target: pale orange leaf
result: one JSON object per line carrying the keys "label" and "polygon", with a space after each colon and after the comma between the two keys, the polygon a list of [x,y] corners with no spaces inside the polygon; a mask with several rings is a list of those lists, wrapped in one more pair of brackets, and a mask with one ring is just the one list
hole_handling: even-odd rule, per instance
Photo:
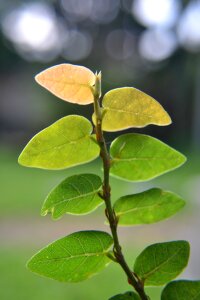
{"label": "pale orange leaf", "polygon": [[89,104],[94,102],[94,96],[92,91],[92,87],[95,83],[95,76],[93,72],[86,67],[69,64],[60,64],[49,68],[36,75],[35,80],[42,86],[48,90],[53,94],[59,98],[68,102],[84,105]]}

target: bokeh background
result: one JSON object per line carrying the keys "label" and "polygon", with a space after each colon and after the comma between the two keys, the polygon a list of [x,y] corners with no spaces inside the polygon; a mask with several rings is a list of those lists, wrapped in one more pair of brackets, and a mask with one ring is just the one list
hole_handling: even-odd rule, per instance
{"label": "bokeh background", "polygon": [[[120,229],[120,238],[129,261],[130,265],[144,246],[154,242],[178,239],[188,239],[191,244],[191,258],[188,268],[180,277],[196,279],[200,278],[200,263],[199,259],[200,243],[199,231],[200,221],[200,160],[199,156],[200,142],[200,1],[162,0],[76,0],[42,1],[0,0],[0,271],[0,300],[50,300],[54,299],[85,300],[105,300],[113,295],[130,289],[123,274],[118,266],[112,265],[100,274],[85,282],[75,285],[61,284],[35,275],[26,270],[25,263],[37,250],[54,240],[75,231],[86,229],[96,229],[109,230],[104,224],[103,208],[90,215],[81,217],[67,216],[54,223],[49,216],[40,218],[40,208],[49,190],[67,176],[82,172],[96,172],[101,175],[100,161],[63,171],[48,171],[23,168],[17,164],[17,156],[31,137],[40,130],[51,124],[59,118],[69,114],[81,114],[91,119],[92,106],[86,107],[69,104],[59,100],[33,82],[35,74],[52,65],[65,62],[83,65],[95,71],[103,70],[103,92],[113,88],[124,86],[133,86],[140,89],[154,97],[166,108],[173,120],[173,124],[167,127],[150,126],[139,130],[130,130],[152,135],[171,145],[188,156],[188,162],[181,168],[150,182],[137,184],[122,182],[116,179],[112,179],[113,200],[121,195],[141,191],[150,187],[157,186],[179,193],[187,202],[186,208],[175,217],[161,223],[145,226]],[[152,299],[158,300],[160,289],[149,289]],[[106,134],[108,145],[116,135]]]}

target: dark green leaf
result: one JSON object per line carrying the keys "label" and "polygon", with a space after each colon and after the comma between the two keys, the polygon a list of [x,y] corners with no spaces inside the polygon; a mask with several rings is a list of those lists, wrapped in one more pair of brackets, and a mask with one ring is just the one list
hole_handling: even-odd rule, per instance
{"label": "dark green leaf", "polygon": [[111,260],[107,256],[109,249],[113,243],[112,238],[108,233],[99,231],[84,231],[80,232],[77,232],[56,241],[44,248],[31,258],[27,265],[30,270],[40,275],[48,277],[59,281],[68,282],[76,282],[84,280],[91,277],[104,268]]}
{"label": "dark green leaf", "polygon": [[161,300],[200,300],[200,281],[195,281],[182,280],[178,281],[170,282],[164,289],[161,296]]}
{"label": "dark green leaf", "polygon": [[124,294],[120,294],[116,295],[109,299],[110,300],[140,300],[140,298],[136,293],[132,292],[127,292]]}
{"label": "dark green leaf", "polygon": [[190,249],[188,241],[172,241],[174,242],[159,243],[152,245],[146,248],[137,258],[135,262],[134,268],[134,272],[144,281],[145,285],[153,286],[157,286],[162,285],[177,277],[183,270],[187,265],[188,262]]}
{"label": "dark green leaf", "polygon": [[180,197],[173,193],[156,188],[151,189],[141,193],[130,195],[124,196],[120,198],[115,202],[114,207],[116,214],[119,219],[119,225],[123,225],[127,226],[129,225],[148,224],[157,222],[162,220],[168,218],[173,215],[183,207],[185,203]]}
{"label": "dark green leaf", "polygon": [[146,135],[138,134],[125,134],[115,139],[111,145],[110,153],[112,157],[111,172],[112,175],[122,178],[126,180],[135,181],[144,181],[149,180],[167,172],[176,168],[183,164],[186,160],[185,156],[180,153],[162,142],[152,137]]}
{"label": "dark green leaf", "polygon": [[91,212],[101,204],[104,203],[102,199],[98,194],[102,185],[102,182],[100,177],[96,175],[92,174],[82,174],[80,175],[76,175],[69,177],[60,183],[57,187],[53,189],[47,197],[42,208],[41,214],[45,215],[50,212],[52,213],[52,218],[56,219],[60,218],[63,214],[67,213],[74,214],[85,214]]}
{"label": "dark green leaf", "polygon": [[99,147],[91,135],[92,129],[92,124],[84,117],[76,115],[70,115],[59,120],[50,126],[43,130],[33,137],[24,149],[19,158],[19,163],[24,166],[48,169],[62,169],[88,162],[99,156]]}

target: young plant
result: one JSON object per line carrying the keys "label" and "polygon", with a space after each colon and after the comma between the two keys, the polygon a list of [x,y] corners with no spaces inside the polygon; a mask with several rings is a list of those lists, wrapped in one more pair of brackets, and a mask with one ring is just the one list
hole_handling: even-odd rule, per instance
{"label": "young plant", "polygon": [[181,240],[159,243],[148,246],[136,259],[133,268],[128,266],[120,244],[117,230],[119,226],[130,226],[154,223],[170,217],[180,210],[185,204],[181,197],[171,192],[162,190],[158,188],[152,188],[141,193],[120,197],[112,206],[111,199],[110,175],[125,180],[136,182],[146,181],[172,170],[182,165],[186,160],[185,156],[157,139],[147,135],[135,133],[124,134],[116,138],[108,150],[104,135],[104,131],[114,132],[131,128],[140,128],[152,124],[162,126],[169,125],[171,120],[168,114],[156,100],[142,92],[132,87],[117,88],[106,93],[101,101],[101,73],[95,74],[85,67],[68,64],[60,64],[52,67],[40,73],[36,77],[37,82],[59,98],[69,102],[84,105],[94,103],[94,113],[92,117],[94,125],[84,117],[77,115],[71,115],[64,117],[40,132],[29,142],[19,157],[19,163],[24,166],[53,170],[68,168],[91,161],[100,156],[103,163],[103,180],[95,174],[86,174],[74,175],[65,179],[49,193],[42,207],[41,214],[51,213],[53,219],[59,219],[65,214],[71,214],[78,215],[90,213],[100,205],[105,204],[105,214],[111,230],[111,235],[106,232],[98,231],[79,231],[62,238],[45,247],[30,259],[27,265],[30,270],[40,275],[64,282],[76,282],[84,280],[96,274],[112,262],[119,264],[124,272],[129,284],[133,287],[133,291],[109,298],[115,300],[146,300],[150,299],[145,290],[145,286],[161,286],[167,284],[162,291],[161,300],[180,300],[199,299],[200,289],[200,281],[170,281],[177,277],[187,265],[189,257],[189,242]]}

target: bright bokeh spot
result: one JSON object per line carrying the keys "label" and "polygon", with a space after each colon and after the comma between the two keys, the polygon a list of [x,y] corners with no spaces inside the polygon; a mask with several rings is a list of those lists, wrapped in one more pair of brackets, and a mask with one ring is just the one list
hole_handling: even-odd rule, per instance
{"label": "bright bokeh spot", "polygon": [[139,52],[141,56],[147,60],[155,62],[158,62],[163,60],[166,59],[171,56],[176,49],[177,47],[177,39],[174,33],[171,31],[167,29],[147,29],[141,36],[139,42]]}
{"label": "bright bokeh spot", "polygon": [[174,25],[180,12],[181,7],[180,2],[180,0],[135,0],[134,2],[133,0],[132,12],[135,18],[143,25],[148,27],[151,26],[164,26],[169,27]]}
{"label": "bright bokeh spot", "polygon": [[13,10],[6,15],[2,22],[3,31],[6,36],[14,45],[19,52],[28,55],[32,56],[43,53],[48,56],[48,52],[57,54],[59,46],[59,25],[56,18],[55,14],[53,10],[49,5],[42,3],[32,3],[23,5]]}
{"label": "bright bokeh spot", "polygon": [[194,52],[196,52],[200,50],[200,1],[191,1],[193,2],[189,3],[182,15],[177,29],[178,37],[181,44],[184,47],[188,50]]}

